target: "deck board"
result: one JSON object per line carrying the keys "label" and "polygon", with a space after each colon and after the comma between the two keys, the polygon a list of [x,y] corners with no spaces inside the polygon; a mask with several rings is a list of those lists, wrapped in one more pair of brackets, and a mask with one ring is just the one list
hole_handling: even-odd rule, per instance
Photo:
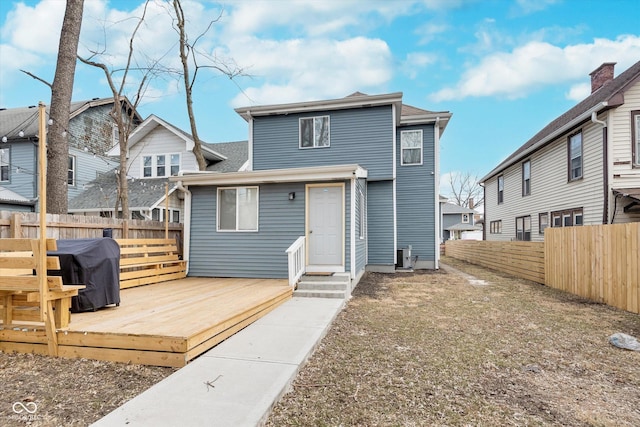
{"label": "deck board", "polygon": [[[121,290],[121,302],[119,307],[110,307],[94,312],[72,314],[69,328],[58,332],[61,357],[80,357],[167,366],[181,366],[249,324],[258,319],[291,297],[292,290],[284,279],[250,279],[187,278]],[[0,331],[0,349],[41,352],[44,335],[32,329],[30,333],[6,329]]]}

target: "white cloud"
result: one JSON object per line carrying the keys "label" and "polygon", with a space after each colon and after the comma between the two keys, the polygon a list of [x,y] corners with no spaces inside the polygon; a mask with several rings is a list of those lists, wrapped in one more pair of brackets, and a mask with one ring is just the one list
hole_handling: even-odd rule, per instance
{"label": "white cloud", "polygon": [[520,98],[543,86],[564,83],[580,79],[586,79],[591,71],[604,62],[618,62],[617,70],[623,70],[637,61],[640,56],[640,36],[624,35],[613,40],[607,39],[596,39],[591,43],[573,45],[562,47],[543,42],[532,41],[509,52],[497,52],[485,57],[479,64],[466,70],[457,84],[452,87],[446,87],[430,96],[434,101],[456,100],[468,97],[495,96],[510,98]]}
{"label": "white cloud", "polygon": [[450,27],[446,24],[441,23],[429,22],[419,27],[415,30],[415,34],[420,37],[419,44],[426,44],[432,41],[439,35],[446,32]]}
{"label": "white cloud", "polygon": [[412,79],[415,79],[418,75],[419,71],[425,68],[429,65],[435,63],[437,59],[436,55],[423,52],[411,52],[407,54],[407,55],[401,66],[404,73]]}
{"label": "white cloud", "polygon": [[571,86],[569,90],[565,95],[567,99],[578,102],[590,95],[591,91],[591,87],[590,83],[580,83]]}
{"label": "white cloud", "polygon": [[14,9],[7,14],[6,24],[2,29],[2,38],[17,49],[40,54],[57,54],[61,25],[65,10],[65,2],[53,0],[44,0],[32,7],[28,6],[23,3],[16,3]]}
{"label": "white cloud", "polygon": [[392,78],[392,56],[387,44],[383,40],[358,37],[339,41],[328,39],[261,40],[253,37],[235,41],[228,47],[238,63],[250,66],[249,72],[260,84],[244,89],[246,95],[240,94],[231,102],[234,107],[251,104],[267,104],[316,99],[342,97],[356,90],[364,91],[384,85]]}
{"label": "white cloud", "polygon": [[518,7],[522,13],[528,14],[540,11],[545,9],[559,2],[559,0],[517,0],[516,3]]}

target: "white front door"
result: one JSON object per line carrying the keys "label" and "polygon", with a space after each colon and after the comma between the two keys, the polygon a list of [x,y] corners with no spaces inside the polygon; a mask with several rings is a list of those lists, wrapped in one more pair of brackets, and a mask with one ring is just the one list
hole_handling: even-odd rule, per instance
{"label": "white front door", "polygon": [[344,211],[343,206],[344,194],[344,184],[328,184],[326,185],[307,185],[308,194],[307,215],[308,263],[307,272],[344,272],[344,235]]}

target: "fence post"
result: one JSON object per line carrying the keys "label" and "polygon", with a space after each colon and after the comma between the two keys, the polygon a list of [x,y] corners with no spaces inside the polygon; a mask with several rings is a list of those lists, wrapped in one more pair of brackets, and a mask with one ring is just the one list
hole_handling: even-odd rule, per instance
{"label": "fence post", "polygon": [[124,219],[122,225],[122,234],[123,234],[122,238],[129,238],[129,224],[128,220]]}
{"label": "fence post", "polygon": [[20,214],[16,213],[15,213],[11,215],[10,222],[10,237],[13,238],[20,238],[22,237],[21,228],[21,218]]}

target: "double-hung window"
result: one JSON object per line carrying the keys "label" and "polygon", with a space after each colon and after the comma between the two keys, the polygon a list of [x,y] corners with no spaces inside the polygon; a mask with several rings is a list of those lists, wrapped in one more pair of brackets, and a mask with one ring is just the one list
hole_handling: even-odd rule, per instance
{"label": "double-hung window", "polygon": [[636,110],[631,112],[631,117],[632,121],[631,125],[632,129],[632,147],[633,167],[640,167],[640,110]]}
{"label": "double-hung window", "polygon": [[544,230],[549,226],[549,214],[546,212],[542,213],[539,213],[539,234],[544,234]]}
{"label": "double-hung window", "polygon": [[229,187],[218,189],[217,200],[217,231],[258,231],[258,187]]}
{"label": "double-hung window", "polygon": [[423,134],[422,130],[411,130],[409,131],[401,131],[401,165],[420,165],[424,162],[422,160],[423,144]]}
{"label": "double-hung window", "polygon": [[76,182],[76,157],[74,156],[69,156],[68,159],[68,185],[71,186],[75,186]]}
{"label": "double-hung window", "polygon": [[147,156],[142,156],[142,176],[146,178],[173,176],[177,175],[180,169],[180,154],[157,154],[159,155]]}
{"label": "double-hung window", "polygon": [[8,182],[10,178],[10,148],[2,148],[0,151],[0,182]]}
{"label": "double-hung window", "polygon": [[521,241],[531,241],[531,216],[524,216],[522,217],[516,217],[516,240]]}
{"label": "double-hung window", "polygon": [[569,176],[569,181],[577,180],[583,178],[583,148],[582,133],[580,132],[569,137],[568,152]]}
{"label": "double-hung window", "polygon": [[329,116],[317,116],[319,117],[299,118],[299,131],[300,135],[299,148],[321,148],[330,146],[330,121]]}
{"label": "double-hung window", "polygon": [[522,195],[527,196],[531,194],[531,164],[530,159],[522,163]]}
{"label": "double-hung window", "polygon": [[505,176],[501,175],[497,177],[498,196],[497,194],[498,200],[498,204],[502,204],[504,200],[504,177]]}

